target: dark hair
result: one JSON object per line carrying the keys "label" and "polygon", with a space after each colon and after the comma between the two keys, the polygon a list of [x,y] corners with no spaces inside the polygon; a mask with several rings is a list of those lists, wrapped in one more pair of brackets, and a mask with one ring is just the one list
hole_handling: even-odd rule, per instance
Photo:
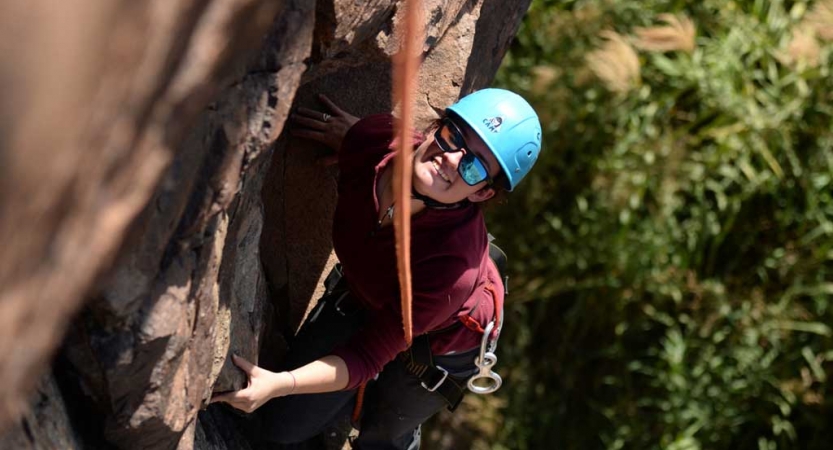
{"label": "dark hair", "polygon": [[492,204],[505,204],[508,200],[509,191],[505,187],[508,183],[505,174],[501,171],[493,180],[494,182],[492,186],[488,186],[485,188],[490,188],[495,191],[495,195],[490,199],[483,203]]}
{"label": "dark hair", "polygon": [[424,134],[426,137],[430,135],[440,128],[445,117],[444,115],[430,121],[425,129]]}

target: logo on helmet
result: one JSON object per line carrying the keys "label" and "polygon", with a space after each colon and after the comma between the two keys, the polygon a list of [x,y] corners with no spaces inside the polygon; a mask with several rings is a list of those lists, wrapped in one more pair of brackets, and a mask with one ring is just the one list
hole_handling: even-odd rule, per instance
{"label": "logo on helmet", "polygon": [[503,122],[503,117],[497,116],[490,119],[483,119],[483,122],[489,130],[495,133],[498,133]]}

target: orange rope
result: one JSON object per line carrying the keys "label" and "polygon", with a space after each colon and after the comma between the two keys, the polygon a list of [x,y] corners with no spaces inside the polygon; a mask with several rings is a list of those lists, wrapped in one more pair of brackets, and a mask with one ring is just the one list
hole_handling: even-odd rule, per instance
{"label": "orange rope", "polygon": [[[408,346],[412,344],[412,293],[410,259],[410,223],[411,209],[410,200],[411,192],[413,140],[413,111],[414,95],[424,39],[421,26],[422,4],[417,0],[406,0],[405,24],[399,53],[394,56],[393,76],[394,86],[393,105],[400,105],[401,115],[396,132],[399,145],[399,149],[394,168],[394,196],[397,205],[393,222],[395,231],[398,269],[405,339]],[[357,425],[360,420],[366,386],[363,382],[358,389],[351,420]]]}
{"label": "orange rope", "polygon": [[410,198],[411,194],[413,139],[412,135],[414,94],[422,51],[423,38],[421,14],[423,5],[417,0],[406,0],[404,31],[400,38],[401,46],[400,51],[394,57],[393,75],[394,86],[393,105],[400,105],[401,118],[398,122],[397,136],[399,148],[394,171],[394,196],[397,206],[394,219],[398,269],[405,341],[409,347],[413,341],[412,286],[410,260],[410,221],[411,211]]}
{"label": "orange rope", "polygon": [[366,389],[366,383],[362,383],[358,388],[356,396],[356,403],[355,403],[351,418],[354,425],[358,425],[361,417],[361,413],[363,405],[365,391]]}

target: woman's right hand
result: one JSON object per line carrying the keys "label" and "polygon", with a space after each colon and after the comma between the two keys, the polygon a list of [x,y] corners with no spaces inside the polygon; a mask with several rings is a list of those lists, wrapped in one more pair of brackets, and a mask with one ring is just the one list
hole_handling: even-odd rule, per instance
{"label": "woman's right hand", "polygon": [[255,365],[243,358],[233,354],[233,363],[246,373],[248,378],[248,384],[246,388],[236,391],[217,394],[211,398],[210,403],[224,402],[239,410],[250,413],[256,410],[270,399],[292,394],[295,389],[295,378],[287,372],[272,372]]}
{"label": "woman's right hand", "polygon": [[[332,149],[338,151],[344,138],[348,131],[359,119],[341,109],[322,93],[318,98],[326,107],[329,112],[323,112],[301,107],[289,117],[293,124],[290,131],[293,136],[310,139],[326,145]],[[331,162],[336,162],[334,157]]]}

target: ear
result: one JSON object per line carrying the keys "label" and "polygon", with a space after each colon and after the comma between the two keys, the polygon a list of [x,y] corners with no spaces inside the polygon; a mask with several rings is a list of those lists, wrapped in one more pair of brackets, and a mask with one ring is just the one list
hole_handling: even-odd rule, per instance
{"label": "ear", "polygon": [[483,202],[490,199],[496,195],[494,188],[488,186],[479,190],[474,193],[469,195],[467,198],[470,202],[474,203]]}

